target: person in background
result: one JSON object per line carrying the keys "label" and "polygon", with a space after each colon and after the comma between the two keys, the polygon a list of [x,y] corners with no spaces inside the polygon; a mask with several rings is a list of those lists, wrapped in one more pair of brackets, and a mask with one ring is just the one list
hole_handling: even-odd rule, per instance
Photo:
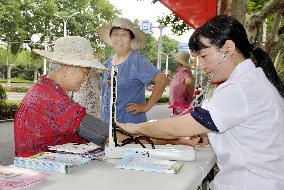
{"label": "person in background", "polygon": [[89,72],[87,80],[83,83],[83,84],[78,92],[74,92],[73,99],[73,100],[77,102],[81,105],[86,108],[86,112],[94,117],[99,118],[101,118],[101,100],[100,81],[100,73],[101,71],[93,69]]}
{"label": "person in background", "polygon": [[[266,75],[276,72],[272,62],[268,54],[259,48],[255,48],[249,43],[245,29],[241,23],[233,17],[220,15],[212,18],[203,25],[195,30],[189,41],[189,49],[200,57],[204,66],[204,69],[212,79],[213,82],[225,81],[217,87],[211,98],[204,100],[201,107],[195,107],[191,113],[186,115],[156,121],[137,124],[119,124],[122,129],[131,133],[164,139],[168,139],[186,136],[190,136],[204,133],[208,133],[209,139],[217,158],[217,163],[220,170],[211,183],[211,190],[235,190],[239,189],[246,190],[256,189],[261,190],[284,190],[284,109],[283,86],[277,74],[268,78]],[[274,71],[268,70],[267,68],[273,69]],[[252,57],[256,62],[252,62]]]}
{"label": "person in background", "polygon": [[[116,118],[118,122],[123,122],[138,123],[146,121],[146,112],[150,110],[160,98],[168,82],[167,78],[137,50],[139,48],[146,44],[146,34],[140,30],[135,28],[132,22],[126,18],[115,18],[111,26],[103,26],[97,30],[99,35],[103,40],[106,43],[112,47],[115,53],[105,61],[105,66],[107,69],[103,72],[101,80],[102,103],[101,108],[101,117],[104,122],[109,122],[110,94],[111,90],[110,83],[110,71],[113,65],[118,67],[117,88],[117,100],[116,102],[117,114]],[[155,84],[151,95],[148,101],[145,100],[145,85],[151,82]]]}
{"label": "person in background", "polygon": [[188,108],[191,102],[193,97],[194,87],[194,81],[191,69],[190,62],[190,55],[188,51],[180,51],[177,53],[172,55],[175,61],[176,65],[176,73],[173,77],[170,86],[169,103],[171,108],[173,108],[173,114],[177,115],[177,114],[181,113],[184,109]]}
{"label": "person in background", "polygon": [[94,58],[93,51],[89,40],[78,36],[68,36],[59,38],[55,41],[54,52],[35,49],[34,52],[51,60],[51,61],[61,65],[56,71],[51,72],[47,75],[42,75],[39,80],[26,94],[18,109],[15,118],[14,127],[15,155],[25,157],[44,151],[48,151],[48,146],[63,144],[70,142],[84,143],[90,141],[100,145],[104,145],[105,141],[108,137],[108,125],[96,118],[86,113],[86,109],[71,99],[67,94],[68,91],[78,91],[82,83],[86,80],[90,69],[102,69],[106,68]]}

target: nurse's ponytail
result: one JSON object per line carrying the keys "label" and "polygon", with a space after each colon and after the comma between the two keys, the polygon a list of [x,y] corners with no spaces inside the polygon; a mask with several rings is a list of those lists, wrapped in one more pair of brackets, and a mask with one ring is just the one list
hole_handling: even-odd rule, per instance
{"label": "nurse's ponytail", "polygon": [[254,62],[257,67],[261,67],[269,81],[275,86],[281,96],[284,97],[284,86],[279,77],[271,59],[269,55],[264,51],[260,48],[252,48],[251,54],[251,58]]}

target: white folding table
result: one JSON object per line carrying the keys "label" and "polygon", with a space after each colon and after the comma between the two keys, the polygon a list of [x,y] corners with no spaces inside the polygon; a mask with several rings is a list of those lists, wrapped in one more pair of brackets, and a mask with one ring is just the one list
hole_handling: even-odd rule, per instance
{"label": "white folding table", "polygon": [[86,165],[77,168],[69,174],[54,174],[45,181],[41,183],[37,184],[30,188],[33,190],[102,190],[196,190],[213,167],[216,161],[216,157],[211,147],[209,146],[197,148],[196,155],[196,160],[192,162],[185,162],[179,174],[151,173],[153,172],[138,171],[119,169],[114,168],[115,164],[111,162],[100,161],[96,160]]}

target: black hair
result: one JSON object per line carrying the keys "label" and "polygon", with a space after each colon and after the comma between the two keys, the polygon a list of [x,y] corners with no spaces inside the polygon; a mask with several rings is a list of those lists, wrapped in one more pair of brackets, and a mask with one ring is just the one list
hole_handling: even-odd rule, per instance
{"label": "black hair", "polygon": [[272,61],[267,53],[260,48],[256,48],[252,50],[253,59],[255,59],[254,62],[257,67],[261,67],[263,70],[266,76],[269,80],[277,89],[281,96],[284,97],[284,86],[280,79],[274,66]]}
{"label": "black hair", "polygon": [[111,28],[109,35],[110,37],[114,29],[121,29],[125,30],[129,32],[131,37],[131,40],[135,38],[135,37],[134,33],[130,30],[125,28],[117,27],[115,27]]}
{"label": "black hair", "polygon": [[271,59],[267,53],[260,48],[256,48],[249,42],[246,31],[243,25],[235,18],[231,16],[220,15],[214,17],[206,22],[205,24],[195,30],[189,40],[189,49],[194,52],[198,52],[203,49],[208,47],[201,42],[200,39],[202,37],[209,39],[209,43],[220,49],[225,44],[226,40],[232,40],[235,44],[237,51],[243,55],[247,59],[253,56],[256,67],[261,67],[269,81],[275,86],[282,97],[284,97],[284,87],[279,77]]}

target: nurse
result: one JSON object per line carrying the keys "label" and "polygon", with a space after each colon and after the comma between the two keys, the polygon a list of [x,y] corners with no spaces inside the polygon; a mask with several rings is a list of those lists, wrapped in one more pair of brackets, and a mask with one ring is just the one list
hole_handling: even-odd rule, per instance
{"label": "nurse", "polygon": [[[178,137],[190,136],[204,133],[208,133],[209,139],[215,152],[217,157],[217,161],[220,171],[211,183],[211,189],[218,190],[250,190],[254,189],[261,190],[284,190],[284,114],[283,85],[281,83],[270,58],[264,51],[259,48],[255,48],[249,43],[245,29],[236,19],[230,16],[216,16],[200,27],[194,32],[189,41],[189,48],[199,56],[204,65],[204,69],[212,79],[211,82],[216,82],[225,81],[217,87],[213,94],[212,98],[205,100],[200,107],[195,107],[194,111],[186,115],[155,121],[157,122],[134,124],[120,124],[121,128],[134,134],[142,134],[157,138],[170,139]],[[274,70],[267,71],[268,67]],[[256,61],[254,63],[251,58]]]}

